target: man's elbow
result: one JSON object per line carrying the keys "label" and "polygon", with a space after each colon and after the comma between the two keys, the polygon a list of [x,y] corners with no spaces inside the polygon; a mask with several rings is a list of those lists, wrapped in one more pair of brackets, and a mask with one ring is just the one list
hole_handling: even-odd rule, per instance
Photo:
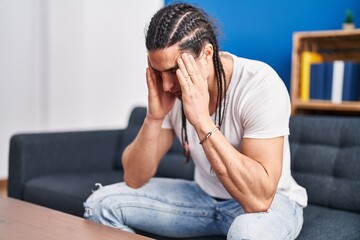
{"label": "man's elbow", "polygon": [[127,177],[126,173],[124,176],[124,181],[128,187],[129,186],[131,188],[136,189],[141,187],[147,182],[144,182],[137,180],[130,178],[132,177]]}
{"label": "man's elbow", "polygon": [[269,210],[272,204],[274,198],[276,194],[278,183],[278,179],[275,184],[275,181],[273,184],[269,184],[262,186],[262,193],[256,197],[253,198],[255,198],[251,207],[249,212],[255,213],[256,212],[265,212]]}
{"label": "man's elbow", "polygon": [[269,210],[271,206],[276,193],[276,187],[269,187],[268,185],[268,189],[263,189],[262,194],[263,192],[263,194],[255,196],[255,194],[251,199],[251,200],[246,208],[244,206],[244,211],[248,213],[265,212]]}

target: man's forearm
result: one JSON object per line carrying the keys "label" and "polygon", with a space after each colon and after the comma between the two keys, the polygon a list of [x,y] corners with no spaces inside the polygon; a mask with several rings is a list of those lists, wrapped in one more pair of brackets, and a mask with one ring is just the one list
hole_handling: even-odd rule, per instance
{"label": "man's forearm", "polygon": [[126,147],[122,156],[122,160],[124,171],[124,179],[127,184],[132,187],[137,188],[143,185],[155,174],[160,158],[158,150],[159,139],[162,121],[158,120],[153,120],[146,117],[142,126],[137,136],[133,142]]}
{"label": "man's forearm", "polygon": [[[266,150],[268,148],[279,148],[274,145],[268,145],[272,147],[262,147],[256,150],[258,151],[267,153],[267,159],[274,159],[273,165],[277,167],[270,167],[268,162],[263,160],[263,154],[258,158],[252,158],[256,155],[252,154],[247,156],[235,149],[225,138],[220,131],[214,131],[212,135],[206,140],[202,144],[207,157],[214,171],[223,185],[227,190],[243,207],[246,212],[252,212],[265,211],[271,204],[281,172],[281,160],[278,164],[274,161],[279,158],[283,148],[278,149],[279,154],[274,154]],[[243,146],[242,150],[247,152],[248,147]],[[204,132],[199,135],[204,137]]]}

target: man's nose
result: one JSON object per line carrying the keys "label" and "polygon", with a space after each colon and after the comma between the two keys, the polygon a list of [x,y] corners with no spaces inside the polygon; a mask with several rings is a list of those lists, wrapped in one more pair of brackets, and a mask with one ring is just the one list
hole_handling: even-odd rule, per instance
{"label": "man's nose", "polygon": [[165,73],[166,74],[162,74],[162,83],[163,91],[167,91],[171,90],[174,86],[175,85],[175,81],[174,77],[172,77]]}

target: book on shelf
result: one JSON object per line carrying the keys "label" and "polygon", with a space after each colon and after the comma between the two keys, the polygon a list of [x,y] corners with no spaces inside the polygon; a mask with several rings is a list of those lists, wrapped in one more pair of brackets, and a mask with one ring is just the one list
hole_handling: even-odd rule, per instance
{"label": "book on shelf", "polygon": [[345,101],[356,101],[360,100],[360,63],[359,63],[348,61],[345,62],[344,70],[343,89],[342,100]]}
{"label": "book on shelf", "polygon": [[312,63],[320,63],[324,60],[323,59],[322,55],[318,53],[309,51],[303,51],[301,54],[300,84],[300,99],[304,101],[306,101],[310,99],[310,67]]}
{"label": "book on shelf", "polygon": [[326,65],[325,70],[326,74],[325,72],[326,79],[324,80],[325,84],[324,91],[324,100],[331,100],[332,90],[332,86],[333,80],[332,82],[333,68],[333,63],[331,62],[326,62],[325,65]]}
{"label": "book on shelf", "polygon": [[325,93],[326,89],[325,84],[327,76],[326,75],[327,71],[326,70],[327,64],[325,63],[312,63],[310,67],[310,99],[325,99]]}
{"label": "book on shelf", "polygon": [[343,101],[356,101],[360,100],[360,63],[349,61],[338,60],[336,61],[311,64],[310,69],[310,99],[317,99],[330,100],[334,103],[339,103]]}
{"label": "book on shelf", "polygon": [[343,85],[344,67],[344,61],[342,61],[338,60],[333,62],[332,82],[331,101],[334,103],[340,103],[342,100]]}

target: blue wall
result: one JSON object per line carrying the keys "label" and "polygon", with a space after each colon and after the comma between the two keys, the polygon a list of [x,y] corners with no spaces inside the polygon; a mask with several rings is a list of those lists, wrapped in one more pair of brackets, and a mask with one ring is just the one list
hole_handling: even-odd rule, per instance
{"label": "blue wall", "polygon": [[[222,49],[233,53],[239,56],[260,60],[266,62],[274,68],[282,78],[289,90],[290,86],[291,63],[292,35],[294,31],[329,30],[340,29],[345,18],[345,13],[347,9],[353,10],[356,27],[360,27],[360,0],[275,0],[271,1],[263,0],[225,0],[221,1],[217,0],[186,0],[186,1],[202,8],[211,16],[217,19],[222,35],[220,44]],[[165,4],[178,1],[165,0]]]}

